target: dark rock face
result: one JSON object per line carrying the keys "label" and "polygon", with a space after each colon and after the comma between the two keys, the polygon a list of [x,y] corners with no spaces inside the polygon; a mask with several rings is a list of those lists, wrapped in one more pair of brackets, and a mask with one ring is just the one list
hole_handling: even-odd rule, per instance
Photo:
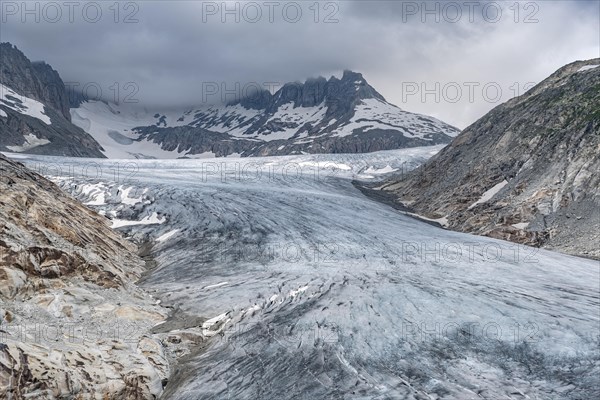
{"label": "dark rock face", "polygon": [[[12,151],[28,143],[27,137],[35,137],[41,144],[30,148],[26,146],[21,150],[29,153],[68,156],[89,157],[104,157],[101,146],[88,134],[78,127],[72,124],[69,108],[69,99],[63,82],[58,73],[45,63],[31,63],[20,50],[8,43],[0,43],[0,83],[17,93],[19,98],[0,92],[0,151]],[[50,124],[29,114],[29,108],[23,105],[29,99],[36,100],[43,104],[43,112],[50,120]]]}
{"label": "dark rock face", "polygon": [[287,83],[272,96],[267,90],[259,92],[248,98],[229,103],[231,105],[240,104],[247,108],[264,109],[269,113],[275,113],[283,104],[292,103],[294,108],[299,107],[316,107],[325,101],[330,117],[352,112],[357,102],[362,99],[374,98],[385,102],[384,97],[368,84],[360,73],[349,71],[344,71],[342,80],[332,77],[328,80],[322,77],[310,78],[304,83],[297,82]]}
{"label": "dark rock face", "polygon": [[62,156],[85,157],[105,158],[98,143],[88,134],[78,127],[65,120],[62,116],[52,109],[46,108],[47,115],[52,119],[52,124],[48,125],[36,118],[16,112],[10,109],[4,108],[0,105],[0,109],[4,110],[7,115],[6,117],[0,117],[0,151],[13,151],[10,147],[23,145],[25,135],[33,135],[41,139],[46,139],[50,143],[27,149],[25,153]]}
{"label": "dark rock face", "polygon": [[259,110],[267,108],[271,104],[272,96],[270,92],[266,90],[262,90],[256,92],[245,98],[237,102],[231,103],[234,104],[239,103],[244,107],[248,109],[252,109]]}
{"label": "dark rock face", "polygon": [[39,101],[48,107],[52,108],[59,113],[68,121],[70,121],[69,102],[69,98],[64,84],[57,71],[44,62],[32,62],[15,46],[9,43],[0,43],[0,82],[22,95]]}
{"label": "dark rock face", "polygon": [[418,170],[387,183],[384,189],[393,192],[401,202],[428,218],[447,218],[449,228],[500,238],[535,246],[541,246],[577,255],[600,258],[600,174],[600,66],[600,59],[572,63],[562,68],[524,95],[497,107],[465,130],[449,145]]}
{"label": "dark rock face", "polygon": [[340,153],[365,153],[391,149],[441,144],[446,143],[443,139],[436,138],[432,141],[425,142],[424,140],[409,138],[399,135],[394,131],[379,130],[368,134],[359,134],[338,138],[318,138],[307,144],[295,144],[283,139],[269,142],[262,142],[254,140],[231,140],[228,134],[213,132],[200,128],[178,127],[158,130],[154,127],[136,128],[140,135],[139,140],[148,140],[161,144],[162,149],[169,151],[187,151],[191,154],[198,154],[212,152],[218,157],[223,157],[234,154],[244,157],[261,156],[288,155],[307,153],[317,154]]}
{"label": "dark rock face", "polygon": [[161,144],[162,149],[169,151],[179,151],[188,150],[190,154],[199,154],[207,152],[214,152],[217,157],[227,156],[233,153],[240,154],[251,150],[258,143],[248,140],[240,140],[232,141],[227,134],[209,131],[201,128],[179,127],[156,130],[156,127],[137,128],[140,135],[139,140],[148,140]]}

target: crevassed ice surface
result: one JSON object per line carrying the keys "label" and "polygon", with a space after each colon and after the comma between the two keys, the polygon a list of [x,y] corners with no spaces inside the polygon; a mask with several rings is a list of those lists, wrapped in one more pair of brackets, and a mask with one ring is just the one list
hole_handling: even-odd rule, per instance
{"label": "crevassed ice surface", "polygon": [[599,262],[445,230],[423,223],[364,196],[352,185],[352,179],[380,179],[365,171],[395,170],[395,174],[414,167],[436,151],[432,147],[355,155],[316,155],[208,161],[195,160],[131,161],[70,159],[19,155],[28,165],[53,178],[61,186],[112,219],[148,222],[119,228],[135,239],[153,241],[158,268],[140,283],[178,311],[205,317],[206,335],[213,335],[205,348],[181,362],[162,398],[172,399],[476,399],[480,398],[581,399],[598,398],[600,369],[599,344],[600,281]]}

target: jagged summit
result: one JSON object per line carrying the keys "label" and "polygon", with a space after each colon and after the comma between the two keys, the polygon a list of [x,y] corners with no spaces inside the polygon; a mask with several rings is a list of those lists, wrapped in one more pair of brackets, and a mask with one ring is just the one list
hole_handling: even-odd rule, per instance
{"label": "jagged summit", "polygon": [[405,111],[391,104],[366,81],[361,73],[345,70],[340,78],[310,77],[303,82],[284,83],[275,93],[258,89],[246,97],[227,104],[196,107],[185,111],[147,110],[142,107],[104,102],[70,101],[63,82],[57,72],[44,62],[31,63],[22,52],[9,43],[2,43],[0,64],[3,94],[0,100],[0,151],[23,152],[42,154],[124,158],[160,158],[282,155],[308,153],[359,153],[448,143],[459,130],[434,118]]}
{"label": "jagged summit", "polygon": [[312,107],[326,102],[330,105],[334,103],[348,103],[347,108],[358,99],[368,99],[373,98],[383,101],[387,100],[369,84],[360,73],[344,70],[341,80],[333,76],[328,80],[322,76],[308,78],[303,82],[298,81],[286,83],[273,94],[266,90],[255,91],[248,96],[228,103],[229,106],[239,104],[249,109],[255,109],[274,110],[283,104],[292,102],[294,107]]}
{"label": "jagged summit", "polygon": [[[242,99],[221,106],[215,105],[193,108],[182,113],[157,111],[141,117],[139,112],[122,111],[116,119],[113,112],[120,106],[86,103],[72,110],[74,122],[88,131],[107,149],[106,156],[118,158],[143,157],[157,158],[283,155],[309,153],[358,153],[447,143],[460,131],[432,117],[407,112],[391,104],[367,82],[360,73],[345,71],[340,79],[332,76],[328,81],[324,77],[310,78],[303,82],[288,82],[272,94],[266,90],[259,90]],[[143,144],[144,152],[135,150],[136,142]]]}
{"label": "jagged summit", "polygon": [[[246,97],[221,106],[215,105],[193,108],[182,113],[153,112],[141,117],[139,112],[123,110],[116,119],[113,112],[120,106],[85,103],[72,111],[74,121],[89,132],[101,143],[109,157],[125,158],[134,157],[170,157],[257,156],[311,153],[358,153],[448,143],[459,130],[431,117],[407,112],[391,104],[366,81],[362,74],[346,70],[340,78],[332,77],[328,80],[323,77],[309,78],[302,82],[288,82],[272,94],[266,90],[257,90]],[[143,145],[144,152],[135,151],[136,141]],[[121,128],[115,131],[115,125]]]}

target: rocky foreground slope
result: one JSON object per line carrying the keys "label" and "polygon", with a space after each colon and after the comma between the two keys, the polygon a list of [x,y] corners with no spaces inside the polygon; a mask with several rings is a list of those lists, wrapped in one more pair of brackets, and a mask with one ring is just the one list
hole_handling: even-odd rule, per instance
{"label": "rocky foreground slope", "polygon": [[0,43],[0,151],[23,152],[37,154],[90,157],[104,157],[101,146],[88,134],[78,127],[72,124],[69,109],[69,96],[64,83],[57,72],[44,62],[32,62],[18,49],[10,43]]}
{"label": "rocky foreground slope", "polygon": [[19,399],[31,398],[40,399],[70,398],[85,399],[153,399],[159,396],[169,377],[169,362],[175,350],[180,354],[186,350],[166,346],[168,336],[177,343],[186,342],[176,334],[150,335],[150,328],[165,320],[168,312],[154,299],[133,284],[145,270],[144,263],[136,254],[136,248],[109,227],[107,220],[66,195],[53,183],[0,155],[0,398]]}
{"label": "rocky foreground slope", "polygon": [[545,247],[576,255],[600,258],[600,59],[575,62],[565,66],[523,95],[497,107],[465,130],[449,145],[417,170],[390,180],[380,188],[390,193],[401,203],[427,218],[434,219],[451,229],[499,238],[525,244]]}

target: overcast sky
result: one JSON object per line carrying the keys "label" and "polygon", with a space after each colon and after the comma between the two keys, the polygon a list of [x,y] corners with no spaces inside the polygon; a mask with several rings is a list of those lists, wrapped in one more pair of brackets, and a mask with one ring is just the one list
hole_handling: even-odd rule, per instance
{"label": "overcast sky", "polygon": [[600,1],[523,1],[476,2],[324,1],[315,6],[315,2],[245,2],[157,1],[123,2],[116,8],[113,2],[29,2],[24,9],[22,1],[1,1],[0,40],[14,43],[32,60],[44,60],[53,66],[70,86],[87,87],[91,98],[99,87],[105,99],[136,100],[148,108],[184,107],[238,96],[257,85],[274,88],[288,81],[303,81],[306,77],[340,75],[345,68],[359,72],[389,101],[407,110],[431,115],[463,129],[497,104],[525,90],[531,82],[538,82],[563,65],[576,60],[600,57]]}

